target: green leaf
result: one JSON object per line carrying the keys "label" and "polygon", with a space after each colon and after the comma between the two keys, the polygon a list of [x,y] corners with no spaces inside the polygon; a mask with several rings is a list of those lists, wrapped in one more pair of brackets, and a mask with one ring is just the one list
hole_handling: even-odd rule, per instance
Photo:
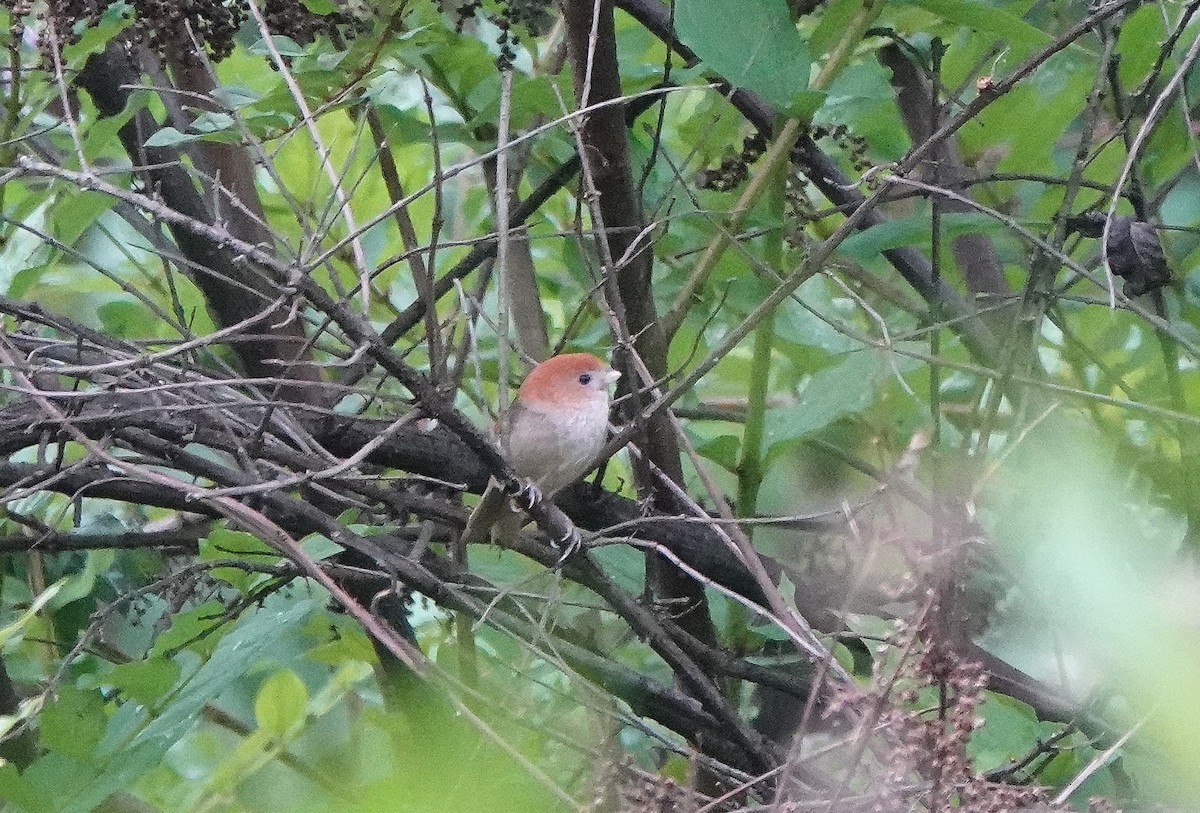
{"label": "green leaf", "polygon": [[319,560],[327,559],[344,551],[343,547],[322,534],[312,534],[300,540],[301,548],[314,559]]}
{"label": "green leaf", "polygon": [[57,202],[51,217],[54,235],[63,243],[69,246],[73,245],[84,232],[94,224],[101,215],[113,207],[115,200],[112,196],[81,190],[73,190],[71,194],[65,195]]}
{"label": "green leaf", "polygon": [[597,562],[612,579],[623,589],[634,594],[640,593],[645,587],[645,554],[639,549],[624,545],[607,545],[591,551]]}
{"label": "green leaf", "polygon": [[0,798],[17,809],[31,813],[42,813],[51,809],[46,802],[42,793],[42,788],[24,778],[13,763],[6,762],[0,765]]}
{"label": "green leaf", "polygon": [[901,4],[915,5],[940,17],[947,22],[963,26],[974,31],[990,32],[1006,39],[1011,43],[1037,47],[1048,43],[1053,39],[1050,35],[1011,12],[995,6],[968,0],[897,0]]}
{"label": "green leaf", "polygon": [[[282,35],[274,35],[271,39],[275,49],[282,57],[301,57],[307,54],[305,48],[292,38]],[[263,56],[269,56],[271,52],[264,39],[260,39],[246,50],[253,54]]]}
{"label": "green leaf", "polygon": [[[326,641],[315,646],[309,650],[308,657],[315,662],[340,668],[356,663],[369,665],[374,662],[376,656],[369,639],[358,627],[350,628],[338,625],[336,633]],[[314,699],[314,704],[318,704],[320,696]]]}
{"label": "green leaf", "polygon": [[844,416],[861,412],[873,403],[882,376],[891,372],[884,368],[883,361],[877,353],[864,351],[849,354],[840,364],[824,369],[812,376],[802,393],[798,404],[783,408],[769,410],[767,414],[767,439],[771,445],[770,453],[775,455],[780,446],[796,442],[824,428]]}
{"label": "green leaf", "polygon": [[722,435],[697,445],[697,452],[707,459],[711,460],[731,472],[737,467],[740,448],[740,441],[736,435]]}
{"label": "green leaf", "polygon": [[27,228],[14,229],[9,235],[0,251],[0,290],[8,291],[17,273],[25,269],[44,265],[51,257],[51,246],[41,237],[40,232],[44,231],[47,215],[50,210],[51,200],[47,199],[44,203],[20,219]]}
{"label": "green leaf", "polygon": [[818,24],[809,38],[809,45],[813,54],[820,62],[842,38],[850,21],[862,8],[862,0],[832,0],[826,3],[819,16]]}
{"label": "green leaf", "polygon": [[[370,680],[375,675],[374,670],[368,659],[338,662],[336,670],[329,680],[311,700],[308,711],[315,716],[321,716],[332,712],[358,685]],[[369,650],[368,646],[363,650]]]}
{"label": "green leaf", "polygon": [[90,56],[100,52],[122,31],[134,23],[134,17],[131,6],[125,2],[116,2],[109,5],[100,16],[98,24],[79,25],[76,31],[79,35],[75,40],[63,48],[66,66],[74,70],[81,68]]}
{"label": "green leaf", "polygon": [[27,778],[50,786],[49,794],[54,798],[53,813],[92,813],[103,802],[115,793],[128,789],[136,779],[160,765],[166,749],[140,746],[121,751],[98,772],[89,764],[85,764],[54,752],[39,760],[26,774]]}
{"label": "green leaf", "polygon": [[675,23],[680,39],[698,55],[708,67],[720,74],[733,85],[753,90],[781,111],[790,110],[798,95],[808,90],[811,60],[807,44],[793,24],[784,0],[678,0],[675,11]]}
{"label": "green leaf", "polygon": [[184,646],[204,652],[214,647],[219,640],[218,634],[202,638],[203,634],[209,631],[221,616],[224,608],[220,602],[213,600],[176,614],[171,619],[171,626],[156,638],[153,648],[154,653],[166,653]]}
{"label": "green leaf", "polygon": [[[916,215],[908,217],[891,219],[854,234],[843,241],[838,250],[860,263],[866,263],[879,255],[882,251],[908,245],[923,245],[928,243],[930,231],[928,215]],[[942,217],[941,235],[944,240],[967,233],[997,230],[1003,227],[997,220],[977,212],[946,213]]]}
{"label": "green leaf", "polygon": [[265,574],[255,573],[239,567],[232,566],[230,567],[214,567],[209,572],[212,578],[225,582],[244,594],[248,594],[253,587],[264,579],[269,578]]}
{"label": "green leaf", "polygon": [[787,115],[809,121],[822,108],[828,97],[826,93],[812,90],[796,92],[787,106],[782,108]]}
{"label": "green leaf", "polygon": [[472,546],[469,550],[472,571],[477,573],[483,578],[491,582],[501,584],[517,584],[529,578],[538,572],[537,567],[524,557],[491,544]]}
{"label": "green leaf", "polygon": [[109,569],[115,559],[115,550],[99,550],[86,552],[85,565],[81,572],[70,575],[61,582],[62,588],[50,603],[50,608],[56,610],[92,594],[96,587],[97,580],[101,574]]}
{"label": "green leaf", "polygon": [[40,594],[33,602],[15,621],[0,629],[0,649],[5,645],[27,625],[32,621],[39,611],[56,596],[63,587],[66,580],[62,580],[52,585]]}
{"label": "green leaf", "polygon": [[324,16],[332,14],[340,10],[339,6],[331,0],[302,0],[305,9],[311,13]]}
{"label": "green leaf", "polygon": [[853,653],[844,643],[837,641],[832,645],[832,653],[839,664],[848,672],[853,672],[855,668],[855,659]]}
{"label": "green leaf", "polygon": [[37,792],[46,806],[39,808],[50,813],[67,813],[78,809],[76,801],[84,792],[95,777],[95,771],[81,761],[51,750],[38,759],[24,771],[24,778]]}
{"label": "green leaf", "polygon": [[[185,143],[200,141],[227,143],[235,143],[241,140],[241,133],[229,126],[223,128],[219,126],[222,117],[231,121],[227,114],[204,114],[214,117],[204,121],[203,126],[208,129],[192,133],[183,133],[173,127],[164,127],[155,132],[146,142],[146,147],[170,147]],[[201,125],[201,120],[197,119],[196,126]]]}
{"label": "green leaf", "polygon": [[1135,85],[1142,81],[1158,57],[1161,43],[1166,36],[1163,19],[1158,9],[1148,5],[1137,9],[1124,20],[1120,26],[1119,49],[1120,54],[1119,71],[1121,82],[1127,85]]}
{"label": "green leaf", "polygon": [[122,150],[119,138],[119,131],[138,111],[153,107],[157,98],[150,90],[135,90],[129,96],[124,109],[118,115],[100,118],[88,127],[83,143],[86,156],[92,161],[101,156],[109,156],[112,150]]}
{"label": "green leaf", "polygon": [[235,129],[235,123],[233,117],[227,113],[216,111],[205,111],[193,121],[192,127],[196,132],[206,134]]}
{"label": "green leaf", "polygon": [[[552,80],[546,76],[529,79],[523,78],[515,82],[511,91],[510,108],[511,127],[515,130],[525,126],[537,117],[546,115],[546,111],[557,109],[559,97],[555,95]],[[498,120],[500,99],[497,93],[488,96],[487,102],[472,119],[472,124],[477,125],[493,124]],[[570,93],[569,84],[566,89],[566,95]]]}
{"label": "green leaf", "polygon": [[756,636],[766,641],[784,642],[790,640],[788,633],[774,623],[762,623],[750,626],[750,631]]}
{"label": "green leaf", "polygon": [[148,323],[153,324],[147,310],[141,303],[125,299],[117,299],[105,303],[97,309],[97,313],[105,330],[112,335],[120,337],[131,337],[144,338],[138,331],[144,331]]}
{"label": "green leaf", "polygon": [[1059,726],[1039,721],[1032,708],[1020,701],[1001,695],[984,693],[984,701],[976,712],[985,720],[985,724],[973,734],[970,740],[968,751],[976,768],[982,771],[995,769],[1027,752],[1030,743],[1054,733]]}
{"label": "green leaf", "polygon": [[264,557],[277,558],[279,553],[254,536],[244,532],[227,529],[216,529],[200,541],[199,550],[199,558],[204,561],[237,557]]}
{"label": "green leaf", "polygon": [[[832,326],[845,322],[851,315],[841,302],[842,292],[824,277],[817,277],[804,284],[804,308],[792,300],[786,300],[777,311],[776,323],[776,334],[781,339],[807,349],[818,349],[831,356],[841,355],[859,347],[859,342],[854,338],[838,331]],[[796,362],[799,369],[812,369],[824,365],[807,362],[802,358]]]}
{"label": "green leaf", "polygon": [[229,84],[215,88],[208,93],[226,109],[237,110],[260,101],[262,97],[261,93],[251,88],[234,84]]}
{"label": "green leaf", "polygon": [[102,680],[118,689],[125,695],[149,707],[154,707],[177,684],[182,670],[176,661],[155,655],[140,660],[114,666]]}
{"label": "green leaf", "polygon": [[347,53],[343,51],[318,54],[315,61],[318,69],[322,71],[335,71],[347,57]]}
{"label": "green leaf", "polygon": [[169,147],[194,141],[198,138],[195,135],[184,133],[173,127],[168,126],[161,128],[145,141],[145,147]]}
{"label": "green leaf", "polygon": [[85,762],[91,758],[93,750],[103,737],[105,729],[104,698],[96,691],[86,691],[67,684],[59,689],[54,699],[48,701],[39,718],[39,731],[42,744],[50,749]]}
{"label": "green leaf", "polygon": [[274,647],[284,632],[302,621],[314,609],[315,601],[303,600],[289,604],[285,603],[269,604],[242,617],[236,627],[225,634],[207,662],[189,678],[172,703],[137,735],[135,742],[161,741],[172,743],[193,727],[202,707],[239,679]]}
{"label": "green leaf", "polygon": [[265,733],[274,737],[283,737],[305,719],[309,694],[305,685],[291,670],[281,670],[270,676],[261,686],[255,698],[255,715],[259,728]]}

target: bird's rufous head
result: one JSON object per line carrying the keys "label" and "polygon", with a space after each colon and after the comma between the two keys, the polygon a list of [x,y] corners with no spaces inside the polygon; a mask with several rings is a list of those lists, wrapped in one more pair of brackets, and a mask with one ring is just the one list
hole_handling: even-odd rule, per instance
{"label": "bird's rufous head", "polygon": [[554,356],[538,364],[529,372],[518,392],[518,399],[532,407],[582,407],[593,404],[602,399],[607,404],[609,396],[608,387],[619,378],[620,374],[594,355],[583,353],[571,353]]}

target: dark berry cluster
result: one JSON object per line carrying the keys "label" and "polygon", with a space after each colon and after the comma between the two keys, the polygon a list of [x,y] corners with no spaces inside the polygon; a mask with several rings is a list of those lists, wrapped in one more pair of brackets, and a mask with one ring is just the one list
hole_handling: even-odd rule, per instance
{"label": "dark berry cluster", "polygon": [[697,177],[697,183],[700,188],[722,191],[727,191],[741,185],[749,175],[749,169],[764,153],[767,145],[765,138],[757,132],[744,141],[741,152],[724,156],[719,166],[715,168],[701,170]]}
{"label": "dark berry cluster", "polygon": [[641,770],[628,758],[617,763],[607,759],[598,766],[595,799],[586,809],[591,813],[603,810],[615,813],[675,813],[695,809],[697,803],[692,794],[685,788],[668,778]]}
{"label": "dark berry cluster", "polygon": [[868,146],[866,140],[861,136],[850,131],[845,124],[818,124],[811,127],[809,134],[814,141],[825,137],[834,142],[838,149],[844,153],[856,171],[861,174],[865,172],[873,166],[868,157]]}
{"label": "dark berry cluster", "polygon": [[[239,0],[131,0],[135,18],[134,35],[151,50],[163,56],[197,55],[200,48],[212,61],[221,61],[234,49],[234,37],[248,16],[248,8]],[[263,11],[268,27],[273,33],[287,36],[301,43],[311,42],[317,34],[343,22],[342,15],[316,15],[309,11],[300,0],[265,0]],[[96,0],[51,0],[49,11],[63,40],[68,39],[78,23],[93,24],[109,3]]]}
{"label": "dark berry cluster", "polygon": [[502,31],[501,57],[510,67],[515,55],[515,48],[521,42],[517,31],[523,30],[535,37],[550,27],[551,21],[551,4],[545,0],[507,0],[501,4],[501,11],[497,22]]}
{"label": "dark berry cluster", "polygon": [[14,40],[18,40],[23,36],[24,30],[23,18],[32,13],[34,4],[31,0],[5,0],[0,4],[10,9],[10,35]]}
{"label": "dark berry cluster", "polygon": [[300,0],[266,0],[263,6],[263,13],[269,30],[276,34],[287,36],[302,44],[309,44],[322,33],[330,32],[335,28],[352,22],[352,15],[342,11],[326,15],[313,14]]}
{"label": "dark berry cluster", "polygon": [[455,25],[455,29],[456,33],[462,34],[467,25],[481,9],[483,5],[482,0],[469,0],[469,2],[465,2],[458,6],[455,11],[456,16]]}
{"label": "dark berry cluster", "polygon": [[149,48],[159,54],[176,56],[195,54],[198,46],[203,48],[212,60],[221,61],[233,51],[235,36],[245,17],[245,11],[240,5],[219,0],[133,0],[132,4],[136,11],[135,27],[138,35]]}
{"label": "dark berry cluster", "polygon": [[817,218],[814,206],[806,191],[807,185],[806,179],[798,171],[792,170],[788,175],[784,191],[786,207],[785,222],[788,226],[784,237],[793,248],[804,248],[807,242],[806,226]]}
{"label": "dark berry cluster", "polygon": [[457,8],[456,31],[461,33],[469,21],[480,11],[501,30],[496,41],[500,51],[497,63],[501,70],[510,69],[516,57],[516,49],[521,40],[521,31],[527,32],[532,36],[536,36],[548,28],[552,19],[551,11],[552,5],[551,0],[503,0],[485,5],[482,0],[472,0]]}
{"label": "dark berry cluster", "polygon": [[[38,12],[39,23],[46,19],[53,23],[52,34],[48,33],[38,38],[39,48],[44,65],[54,65],[52,50],[56,44],[60,47],[75,42],[79,36],[76,30],[76,23],[83,21],[86,26],[95,22],[108,3],[97,0],[51,0],[43,11]],[[15,8],[12,31],[14,37],[19,36]]]}

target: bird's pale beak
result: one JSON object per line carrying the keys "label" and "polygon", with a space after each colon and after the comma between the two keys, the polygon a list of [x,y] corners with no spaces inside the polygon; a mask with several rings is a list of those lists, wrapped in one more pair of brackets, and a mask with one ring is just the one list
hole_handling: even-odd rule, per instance
{"label": "bird's pale beak", "polygon": [[604,375],[606,384],[610,385],[615,382],[621,377],[621,372],[614,370],[608,370]]}

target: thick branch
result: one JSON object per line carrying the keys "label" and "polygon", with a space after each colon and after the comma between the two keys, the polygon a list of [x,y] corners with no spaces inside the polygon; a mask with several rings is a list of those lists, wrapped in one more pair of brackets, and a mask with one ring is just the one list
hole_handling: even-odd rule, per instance
{"label": "thick branch", "polygon": [[[898,45],[892,44],[879,50],[879,61],[891,71],[892,85],[897,89],[899,108],[912,144],[921,144],[930,138],[937,128],[929,115],[934,101],[932,84]],[[964,278],[968,289],[973,294],[1009,294],[1011,290],[1004,277],[990,239],[982,233],[966,233],[953,238],[951,244],[956,263]],[[926,161],[931,168],[929,181],[941,186],[957,188],[966,186],[971,175],[963,161],[955,141],[947,138],[936,145]],[[973,210],[967,203],[951,198],[943,198],[941,205],[944,212],[968,212]]]}
{"label": "thick branch", "polygon": [[[305,381],[319,381],[318,371],[310,365],[289,366],[294,360],[309,361],[307,340],[301,323],[273,306],[281,290],[229,247],[181,223],[169,221],[168,226],[181,252],[191,265],[189,270],[219,324],[229,326],[247,322],[257,325],[253,339],[233,345],[250,376],[258,378],[282,377]],[[171,209],[191,219],[211,226],[217,222],[173,149],[145,146],[145,141],[160,128],[145,108],[136,110],[119,131],[122,144],[147,184]],[[114,40],[101,52],[90,57],[75,81],[90,95],[103,117],[120,116],[129,102],[132,90],[142,83],[120,40]],[[309,402],[314,394],[301,385],[288,388],[284,395],[291,401]]]}
{"label": "thick branch", "polygon": [[[595,105],[623,97],[617,56],[612,0],[570,1],[562,3],[569,57],[577,104],[588,111],[578,137],[583,151],[585,194],[598,196],[591,214],[602,234],[601,256],[606,267],[605,291],[618,334],[618,363],[625,373],[621,382],[626,420],[636,425],[641,420],[648,397],[640,393],[644,366],[652,380],[663,380],[667,372],[667,338],[659,321],[652,289],[653,254],[646,236],[642,207],[634,182],[622,105]],[[660,486],[654,470],[678,484],[684,483],[680,452],[669,416],[659,410],[645,420],[636,442],[644,454],[631,457],[639,493],[670,512],[680,509],[671,491]],[[682,618],[690,633],[705,641],[716,640],[702,586],[673,566],[655,559],[651,571],[655,588],[665,600],[681,601],[689,608]],[[640,357],[641,364],[631,357],[631,351]]]}

